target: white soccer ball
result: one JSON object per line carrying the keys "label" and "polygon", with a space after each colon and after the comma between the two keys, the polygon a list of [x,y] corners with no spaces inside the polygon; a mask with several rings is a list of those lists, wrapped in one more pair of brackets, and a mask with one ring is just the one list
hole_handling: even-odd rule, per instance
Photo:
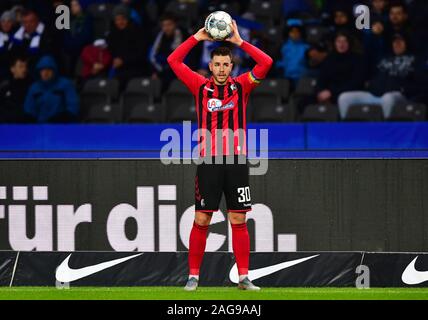
{"label": "white soccer ball", "polygon": [[222,11],[215,11],[208,16],[205,21],[205,29],[208,34],[215,40],[219,41],[223,40],[227,38],[231,35],[232,31],[232,19],[230,15],[226,12]]}

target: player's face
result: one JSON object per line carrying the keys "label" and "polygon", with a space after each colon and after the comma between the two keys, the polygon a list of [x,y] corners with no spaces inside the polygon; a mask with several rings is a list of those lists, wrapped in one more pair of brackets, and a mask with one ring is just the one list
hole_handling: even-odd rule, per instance
{"label": "player's face", "polygon": [[209,64],[209,68],[214,78],[215,83],[218,84],[224,84],[229,76],[232,70],[232,68],[233,64],[229,55],[225,56],[215,55]]}

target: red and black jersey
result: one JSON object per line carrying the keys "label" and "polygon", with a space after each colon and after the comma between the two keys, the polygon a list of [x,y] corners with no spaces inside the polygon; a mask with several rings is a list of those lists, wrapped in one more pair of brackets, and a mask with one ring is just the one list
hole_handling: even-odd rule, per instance
{"label": "red and black jersey", "polygon": [[257,63],[253,70],[234,78],[229,77],[224,85],[216,85],[213,78],[208,79],[193,71],[182,62],[188,53],[198,42],[195,37],[191,36],[176,49],[168,58],[168,62],[177,76],[189,89],[195,98],[198,122],[200,156],[241,155],[247,155],[246,138],[246,111],[249,94],[266,75],[272,65],[272,59],[259,49],[244,41],[240,47],[252,57]]}

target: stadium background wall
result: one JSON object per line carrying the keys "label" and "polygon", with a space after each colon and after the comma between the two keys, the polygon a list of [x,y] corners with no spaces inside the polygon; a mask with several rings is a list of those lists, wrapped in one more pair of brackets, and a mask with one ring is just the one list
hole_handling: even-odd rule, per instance
{"label": "stadium background wall", "polygon": [[[193,214],[194,165],[164,165],[157,160],[4,160],[0,164],[0,250],[31,251],[187,251],[187,238]],[[254,207],[249,226],[252,241],[251,250],[261,252],[284,251],[428,251],[428,161],[420,159],[406,160],[354,160],[270,160],[267,175],[251,177],[251,194]],[[230,251],[229,231],[223,215],[216,212],[208,240],[208,251]],[[219,210],[226,212],[223,200]]]}

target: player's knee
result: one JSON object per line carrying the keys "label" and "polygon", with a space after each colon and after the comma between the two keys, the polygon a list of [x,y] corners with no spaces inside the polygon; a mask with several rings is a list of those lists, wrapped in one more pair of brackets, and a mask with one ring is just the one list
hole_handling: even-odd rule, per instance
{"label": "player's knee", "polygon": [[208,226],[210,223],[211,219],[211,215],[206,213],[201,212],[197,212],[195,216],[195,223],[201,226]]}
{"label": "player's knee", "polygon": [[229,220],[231,224],[241,224],[246,222],[246,217],[245,213],[237,213],[229,212]]}

